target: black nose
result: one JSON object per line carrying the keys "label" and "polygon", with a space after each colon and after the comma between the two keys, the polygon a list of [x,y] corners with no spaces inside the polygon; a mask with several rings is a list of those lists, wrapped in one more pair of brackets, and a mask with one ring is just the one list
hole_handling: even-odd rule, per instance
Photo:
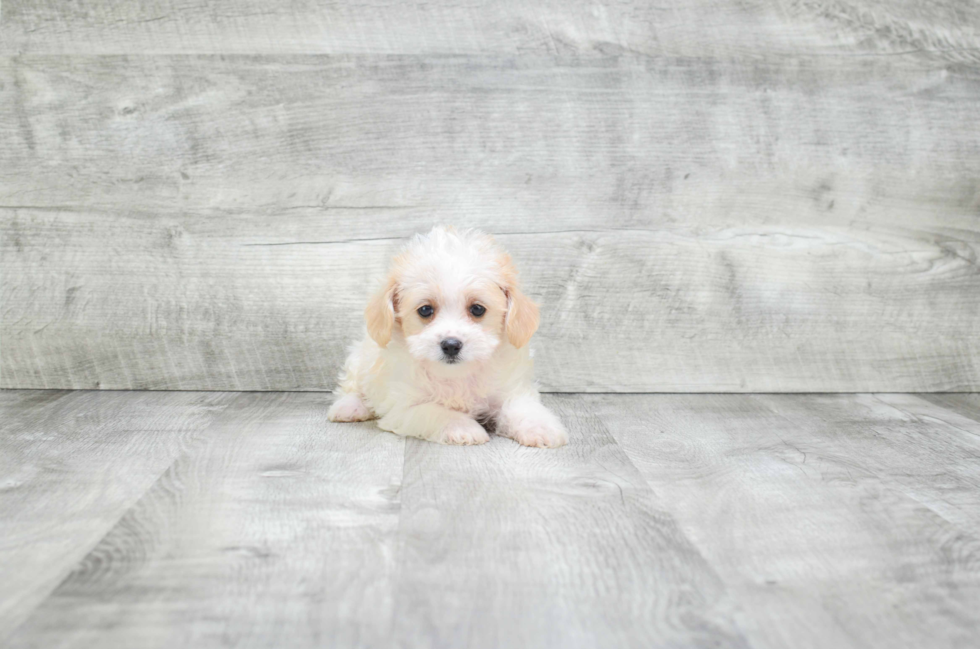
{"label": "black nose", "polygon": [[459,353],[463,345],[462,341],[455,338],[448,338],[441,341],[440,345],[443,352],[447,357],[456,357]]}

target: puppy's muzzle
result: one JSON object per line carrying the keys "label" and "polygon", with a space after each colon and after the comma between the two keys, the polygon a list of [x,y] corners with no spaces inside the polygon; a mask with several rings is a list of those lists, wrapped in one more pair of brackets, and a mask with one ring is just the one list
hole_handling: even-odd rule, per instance
{"label": "puppy's muzzle", "polygon": [[464,344],[459,339],[453,338],[447,338],[441,341],[440,346],[447,362],[451,364],[457,362],[459,359],[459,354]]}

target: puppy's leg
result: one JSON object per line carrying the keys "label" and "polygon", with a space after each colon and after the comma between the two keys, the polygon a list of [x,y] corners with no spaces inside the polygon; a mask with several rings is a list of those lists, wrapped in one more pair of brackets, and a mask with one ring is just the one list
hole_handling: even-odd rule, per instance
{"label": "puppy's leg", "polygon": [[375,416],[357,393],[341,393],[339,397],[332,405],[328,411],[327,416],[330,421],[337,422],[349,422],[366,421],[375,418]]}
{"label": "puppy's leg", "polygon": [[429,403],[391,411],[379,420],[378,426],[383,429],[403,436],[416,437],[443,444],[468,445],[482,444],[489,441],[489,436],[482,426],[472,418],[462,413],[448,409],[436,404]]}
{"label": "puppy's leg", "polygon": [[358,375],[363,374],[363,367],[370,367],[377,355],[370,353],[371,345],[370,338],[365,337],[363,341],[353,345],[338,378],[338,385],[335,391],[337,398],[328,411],[327,416],[330,421],[339,422],[347,422],[366,421],[377,417],[368,406],[362,396],[361,382]]}
{"label": "puppy's leg", "polygon": [[497,419],[496,433],[501,436],[508,437],[525,446],[552,448],[562,446],[568,442],[568,434],[558,417],[543,405],[537,394],[528,394],[508,399],[502,406]]}

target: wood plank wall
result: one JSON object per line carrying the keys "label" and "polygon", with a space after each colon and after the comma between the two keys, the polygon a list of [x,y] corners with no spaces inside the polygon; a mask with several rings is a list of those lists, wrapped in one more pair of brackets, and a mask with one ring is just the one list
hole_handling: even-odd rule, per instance
{"label": "wood plank wall", "polygon": [[543,322],[534,347],[542,389],[562,391],[980,391],[980,4],[969,2],[678,0],[655,2],[344,2],[242,0],[4,1],[0,21],[0,387],[273,390],[330,390],[346,346],[360,331],[364,297],[400,238],[442,221],[495,232],[521,265],[528,292],[542,304]]}

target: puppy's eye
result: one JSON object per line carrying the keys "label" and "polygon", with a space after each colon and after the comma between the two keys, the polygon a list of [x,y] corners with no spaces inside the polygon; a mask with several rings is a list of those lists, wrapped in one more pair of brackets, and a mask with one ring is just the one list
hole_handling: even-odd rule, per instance
{"label": "puppy's eye", "polygon": [[432,316],[434,312],[433,306],[428,305],[423,305],[417,309],[417,313],[423,318],[427,318]]}
{"label": "puppy's eye", "polygon": [[474,304],[469,308],[470,313],[475,317],[481,317],[486,312],[486,308],[483,306],[478,304]]}

